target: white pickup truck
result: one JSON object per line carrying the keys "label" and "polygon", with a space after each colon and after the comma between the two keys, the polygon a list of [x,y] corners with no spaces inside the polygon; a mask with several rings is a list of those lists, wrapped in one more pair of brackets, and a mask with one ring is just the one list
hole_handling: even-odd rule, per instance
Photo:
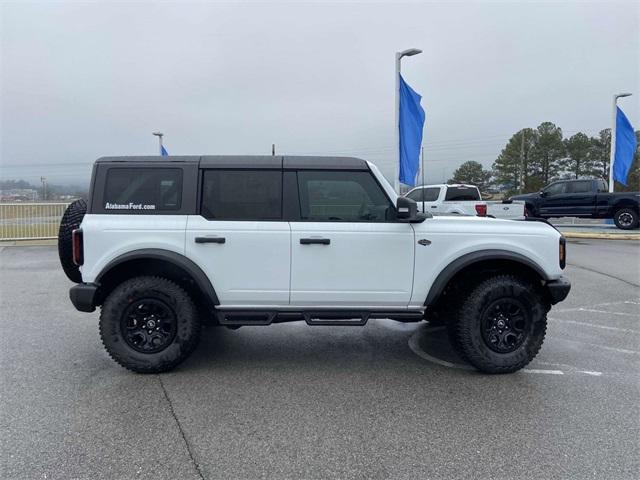
{"label": "white pickup truck", "polygon": [[525,215],[525,202],[511,201],[493,202],[483,201],[479,190],[475,185],[455,184],[437,184],[420,186],[409,191],[405,196],[417,202],[419,211],[425,213],[483,216],[489,216],[506,219],[523,219]]}

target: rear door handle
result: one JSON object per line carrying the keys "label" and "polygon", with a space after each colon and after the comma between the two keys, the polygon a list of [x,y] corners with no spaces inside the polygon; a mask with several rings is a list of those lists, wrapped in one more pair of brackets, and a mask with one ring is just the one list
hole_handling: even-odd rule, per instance
{"label": "rear door handle", "polygon": [[195,243],[211,243],[224,244],[227,240],[223,237],[195,237]]}
{"label": "rear door handle", "polygon": [[305,245],[315,244],[328,245],[330,244],[330,239],[326,238],[300,238],[300,244]]}

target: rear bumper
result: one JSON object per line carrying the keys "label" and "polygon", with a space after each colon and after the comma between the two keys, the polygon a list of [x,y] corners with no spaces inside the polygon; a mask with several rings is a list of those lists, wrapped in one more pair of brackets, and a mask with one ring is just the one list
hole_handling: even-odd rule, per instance
{"label": "rear bumper", "polygon": [[69,292],[69,296],[72,303],[76,309],[82,312],[93,312],[96,307],[95,301],[98,288],[98,286],[94,284],[83,284],[78,284],[72,287]]}
{"label": "rear bumper", "polygon": [[551,304],[556,304],[562,301],[567,297],[569,293],[571,288],[571,283],[566,277],[562,276],[560,278],[547,282],[546,287],[550,297]]}

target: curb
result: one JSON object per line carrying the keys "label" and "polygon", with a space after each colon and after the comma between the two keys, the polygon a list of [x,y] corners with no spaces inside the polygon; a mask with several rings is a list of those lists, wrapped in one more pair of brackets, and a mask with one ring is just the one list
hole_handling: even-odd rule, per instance
{"label": "curb", "polygon": [[619,234],[588,232],[576,232],[564,231],[560,230],[561,234],[568,239],[596,239],[619,240],[640,240],[640,234]]}
{"label": "curb", "polygon": [[57,245],[57,239],[41,239],[29,240],[26,239],[22,240],[0,240],[0,247],[9,247],[18,246],[22,247],[27,246],[52,246]]}

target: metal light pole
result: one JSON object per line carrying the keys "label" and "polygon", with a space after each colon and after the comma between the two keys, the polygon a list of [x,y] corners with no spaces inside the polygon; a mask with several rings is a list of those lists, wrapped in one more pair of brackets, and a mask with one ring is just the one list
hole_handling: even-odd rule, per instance
{"label": "metal light pole", "polygon": [[163,135],[165,135],[161,132],[153,132],[152,134],[155,136],[157,136],[159,140],[159,152],[160,156],[162,156],[163,142]]}
{"label": "metal light pole", "polygon": [[395,191],[399,194],[400,187],[399,176],[400,148],[399,125],[399,116],[400,96],[399,91],[400,85],[401,63],[401,59],[406,56],[413,56],[422,53],[422,50],[413,48],[398,52],[396,52],[395,57],[395,132],[396,154],[394,176],[394,183],[393,183]]}
{"label": "metal light pole", "polygon": [[614,187],[613,170],[615,158],[616,141],[616,137],[617,103],[618,98],[627,97],[633,95],[630,93],[621,93],[613,95],[612,116],[611,141],[610,139],[610,154],[609,177],[609,193],[614,193]]}

